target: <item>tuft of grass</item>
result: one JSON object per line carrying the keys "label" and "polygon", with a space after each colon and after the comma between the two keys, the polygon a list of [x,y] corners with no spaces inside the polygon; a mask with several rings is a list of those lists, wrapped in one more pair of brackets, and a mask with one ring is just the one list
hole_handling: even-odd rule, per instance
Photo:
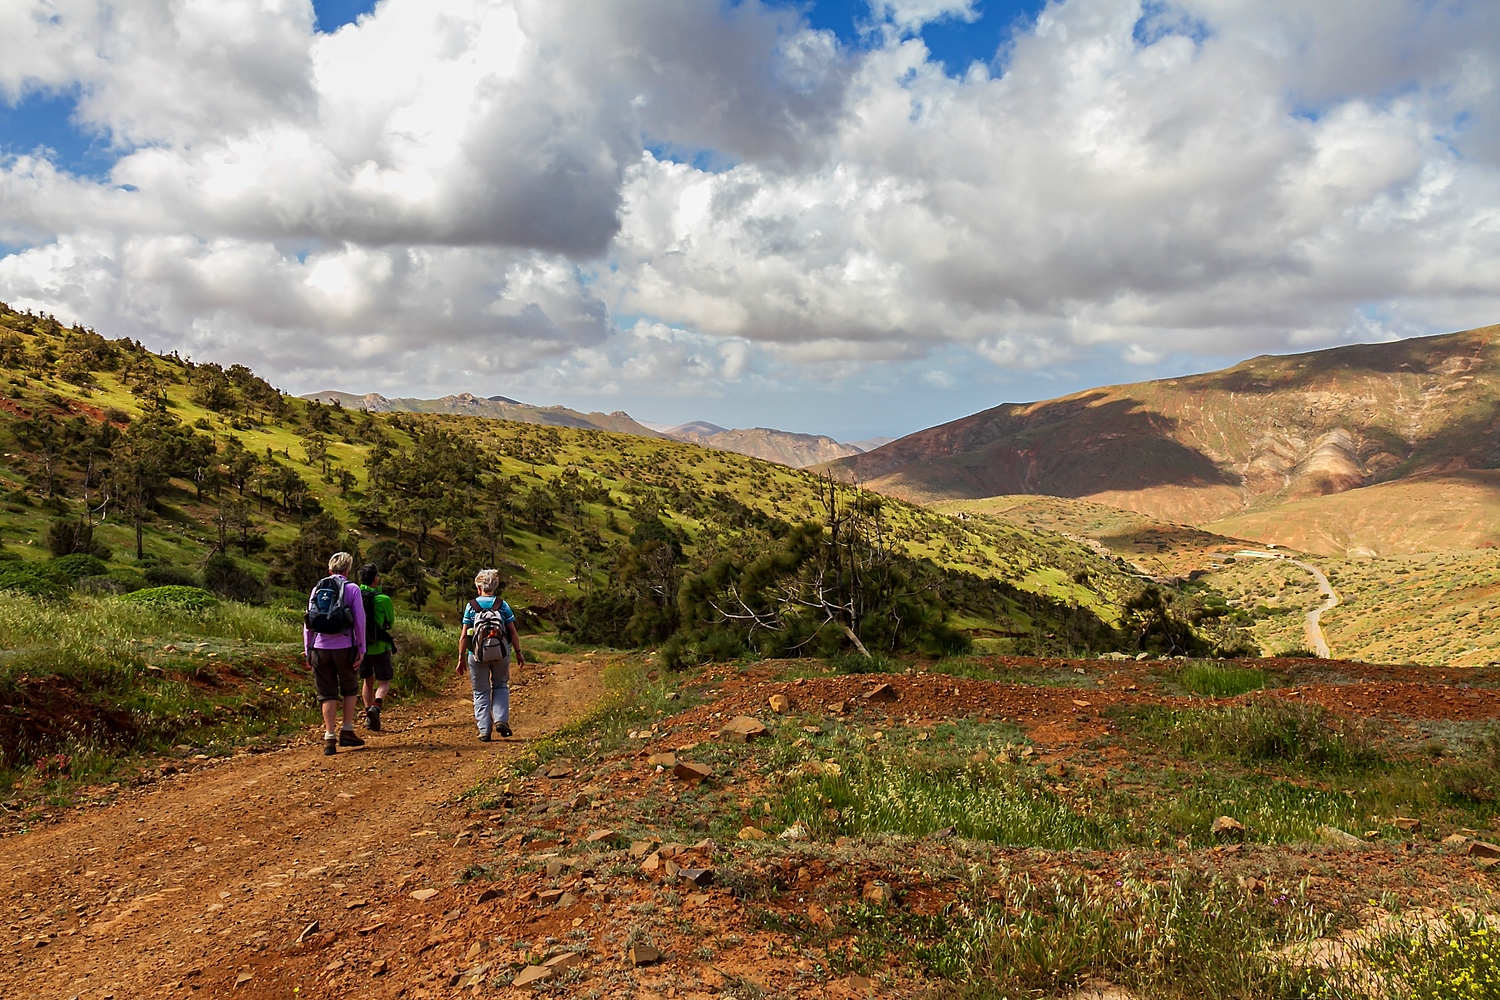
{"label": "tuft of grass", "polygon": [[1319,985],[1319,974],[1274,957],[1278,949],[1315,940],[1328,925],[1295,895],[1256,900],[1229,882],[1175,871],[1161,882],[1126,878],[1104,885],[1074,875],[1039,884],[1024,876],[1006,880],[998,900],[970,892],[934,915],[922,916],[862,905],[845,908],[841,914],[858,934],[863,954],[895,952],[917,963],[930,974],[954,984],[947,994],[977,1000],[1000,1000],[1067,995],[1096,977],[1155,998],[1219,996],[1303,998]]}
{"label": "tuft of grass", "polygon": [[1120,726],[1145,741],[1189,758],[1237,760],[1246,765],[1282,764],[1317,770],[1369,769],[1385,761],[1369,724],[1356,724],[1331,717],[1321,707],[1266,699],[1249,705],[1206,709],[1176,709],[1152,706],[1131,706],[1112,709],[1109,713]]}
{"label": "tuft of grass", "polygon": [[1193,662],[1184,666],[1177,679],[1184,689],[1197,694],[1215,697],[1233,697],[1266,687],[1267,675],[1263,669],[1221,665],[1209,662]]}
{"label": "tuft of grass", "polygon": [[903,755],[899,757],[851,754],[831,762],[806,761],[784,780],[771,814],[788,826],[799,821],[822,835],[896,834],[920,837],[950,828],[960,837],[1015,846],[1061,849],[1106,847],[1118,841],[1121,835],[1111,824],[1080,814],[1023,769],[986,762],[944,766]]}

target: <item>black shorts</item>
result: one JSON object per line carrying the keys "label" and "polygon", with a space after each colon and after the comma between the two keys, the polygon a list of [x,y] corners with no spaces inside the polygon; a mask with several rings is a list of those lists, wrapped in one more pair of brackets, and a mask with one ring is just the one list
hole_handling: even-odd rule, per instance
{"label": "black shorts", "polygon": [[393,659],[390,650],[376,654],[367,653],[358,670],[359,677],[367,679],[372,677],[378,681],[387,682],[392,681],[394,676]]}
{"label": "black shorts", "polygon": [[320,702],[335,701],[348,697],[353,697],[358,693],[359,683],[353,666],[356,650],[353,646],[339,649],[328,649],[312,648],[311,653],[311,663],[317,695]]}

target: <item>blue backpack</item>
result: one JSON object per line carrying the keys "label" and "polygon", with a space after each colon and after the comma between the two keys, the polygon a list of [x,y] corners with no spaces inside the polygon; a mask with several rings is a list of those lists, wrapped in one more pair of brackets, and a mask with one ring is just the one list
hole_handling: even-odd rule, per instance
{"label": "blue backpack", "polygon": [[346,581],[342,577],[331,576],[321,579],[311,592],[304,620],[307,628],[314,633],[335,634],[350,632],[355,624],[354,611],[345,598]]}

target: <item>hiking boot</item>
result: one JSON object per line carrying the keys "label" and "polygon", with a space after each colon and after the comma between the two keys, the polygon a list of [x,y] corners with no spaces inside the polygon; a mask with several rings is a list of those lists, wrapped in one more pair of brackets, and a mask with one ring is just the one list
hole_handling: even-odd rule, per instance
{"label": "hiking boot", "polygon": [[503,738],[510,738],[512,735],[512,731],[506,722],[498,723],[498,729],[499,735]]}
{"label": "hiking boot", "polygon": [[362,747],[366,743],[354,733],[353,730],[346,729],[341,731],[338,741],[338,745],[346,747]]}
{"label": "hiking boot", "polygon": [[380,731],[381,727],[380,722],[380,706],[372,706],[365,709],[367,728],[372,731]]}
{"label": "hiking boot", "polygon": [[338,739],[334,737],[326,737],[324,741],[323,753],[330,756],[337,754]]}
{"label": "hiking boot", "polygon": [[492,741],[491,733],[487,732],[483,732],[478,735],[479,741],[488,743]]}

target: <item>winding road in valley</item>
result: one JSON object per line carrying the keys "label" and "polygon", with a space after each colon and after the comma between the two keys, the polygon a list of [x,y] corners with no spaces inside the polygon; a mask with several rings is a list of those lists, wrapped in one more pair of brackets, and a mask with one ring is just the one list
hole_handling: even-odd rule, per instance
{"label": "winding road in valley", "polygon": [[1342,602],[1325,573],[1314,565],[1274,552],[1247,550],[1236,554],[1241,557],[1287,561],[1310,573],[1313,577],[1323,598],[1322,604],[1305,615],[1305,634],[1309,649],[1319,658],[1331,659],[1331,651],[1321,624],[1321,618],[1324,613],[1338,606]]}
{"label": "winding road in valley", "polygon": [[1339,605],[1340,599],[1327,577],[1320,569],[1308,563],[1296,560],[1287,560],[1312,574],[1324,599],[1319,607],[1308,612],[1305,617],[1307,639],[1311,649],[1319,658],[1327,659],[1331,658],[1331,651],[1321,624],[1321,615]]}

